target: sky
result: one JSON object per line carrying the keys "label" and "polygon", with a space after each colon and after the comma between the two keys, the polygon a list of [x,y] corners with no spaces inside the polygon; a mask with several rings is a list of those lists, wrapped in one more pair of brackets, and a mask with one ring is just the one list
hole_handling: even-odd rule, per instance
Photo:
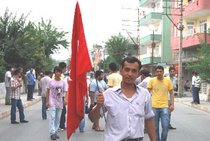
{"label": "sky", "polygon": [[[0,15],[2,16],[4,13],[6,8],[8,8],[10,12],[15,13],[19,16],[22,14],[27,15],[29,13],[28,20],[36,22],[41,21],[41,18],[47,19],[51,19],[53,25],[63,31],[69,32],[66,38],[70,43],[71,37],[73,21],[75,6],[77,1],[79,2],[80,8],[82,14],[83,24],[85,32],[86,40],[89,48],[91,48],[93,44],[98,44],[102,45],[113,35],[118,35],[120,32],[125,34],[125,31],[122,31],[122,21],[128,19],[130,20],[131,15],[131,11],[136,12],[135,10],[125,10],[128,8],[134,8],[138,6],[139,0],[0,0]],[[68,50],[61,49],[58,53],[53,55],[53,58],[56,58],[58,60],[63,60],[70,57],[70,47],[68,47]]]}

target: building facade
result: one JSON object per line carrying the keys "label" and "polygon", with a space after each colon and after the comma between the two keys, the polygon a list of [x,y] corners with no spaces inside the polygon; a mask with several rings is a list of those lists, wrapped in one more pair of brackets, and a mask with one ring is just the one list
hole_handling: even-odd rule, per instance
{"label": "building facade", "polygon": [[[140,9],[143,9],[143,14],[141,14],[140,25],[140,59],[144,67],[147,67],[151,69],[155,64],[160,63],[168,65],[172,65],[172,53],[170,41],[171,31],[171,23],[170,21],[164,13],[168,12],[169,13],[171,12],[170,9],[166,9],[164,0],[139,0],[140,4],[139,2]],[[141,29],[144,29],[144,32],[141,32]]]}
{"label": "building facade", "polygon": [[[182,67],[183,72],[182,73],[185,80],[190,80],[191,82],[191,72],[186,70],[185,65],[187,63],[193,61],[193,56],[197,55],[197,50],[202,44],[207,43],[205,44],[210,44],[210,37],[207,33],[207,31],[210,27],[210,2],[207,0],[183,0],[183,11],[182,9],[183,17],[183,22],[184,30],[183,28],[182,49],[182,56],[181,54],[182,63],[183,69]],[[171,45],[173,52],[173,61],[175,66],[178,66],[179,57],[180,35],[180,31],[176,28],[179,27],[180,17],[180,0],[174,0],[174,2],[170,2],[172,5],[172,15],[173,23],[171,27]],[[201,92],[201,99],[206,100],[208,99],[208,85],[204,84]]]}

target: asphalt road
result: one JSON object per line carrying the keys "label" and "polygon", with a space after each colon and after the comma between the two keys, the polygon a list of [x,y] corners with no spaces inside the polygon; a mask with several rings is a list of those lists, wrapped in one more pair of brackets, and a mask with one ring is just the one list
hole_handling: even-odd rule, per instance
{"label": "asphalt road", "polygon": [[[172,125],[178,129],[174,130],[170,130],[168,136],[168,141],[210,141],[210,114],[205,112],[200,111],[184,105],[179,103],[175,103],[175,110],[172,114]],[[48,132],[48,120],[41,120],[41,102],[40,102],[30,107],[25,109],[26,120],[29,120],[29,123],[23,124],[14,125],[10,124],[9,117],[4,119],[0,120],[0,141],[46,141],[50,140],[50,136]],[[70,141],[103,141],[103,132],[96,132],[91,129],[91,125],[90,121],[86,118],[86,122],[85,133],[81,133],[77,130],[70,139]],[[64,130],[59,132],[60,139],[56,139],[59,141],[66,141],[66,134]],[[146,133],[144,141],[149,141]],[[101,125],[104,126],[104,122],[101,118]],[[18,113],[17,118],[18,120]]]}

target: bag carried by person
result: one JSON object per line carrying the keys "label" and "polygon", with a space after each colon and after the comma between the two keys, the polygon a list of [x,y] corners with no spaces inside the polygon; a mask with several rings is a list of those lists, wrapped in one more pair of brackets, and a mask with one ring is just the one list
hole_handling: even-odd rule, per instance
{"label": "bag carried by person", "polygon": [[85,107],[85,114],[89,114],[91,110],[89,106],[86,104]]}

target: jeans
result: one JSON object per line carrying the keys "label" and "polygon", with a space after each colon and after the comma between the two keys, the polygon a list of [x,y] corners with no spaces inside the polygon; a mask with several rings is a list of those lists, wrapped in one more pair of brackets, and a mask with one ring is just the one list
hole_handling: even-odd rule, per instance
{"label": "jeans", "polygon": [[[156,137],[156,141],[166,141],[167,139],[168,130],[169,122],[169,112],[168,108],[153,108],[153,111],[155,115],[154,120],[155,118],[155,125]],[[159,131],[159,120],[161,120],[162,130],[161,136],[160,138]]]}
{"label": "jeans", "polygon": [[[85,122],[85,114],[84,117],[80,122],[79,127],[80,132],[84,132]],[[85,102],[84,104],[84,111],[85,109]]]}
{"label": "jeans", "polygon": [[80,122],[79,127],[80,132],[84,132],[85,122],[85,118],[84,120],[85,116]]}
{"label": "jeans", "polygon": [[196,87],[192,88],[194,89],[194,102],[198,104],[200,104],[200,100],[199,95],[200,88]]}
{"label": "jeans", "polygon": [[28,90],[27,95],[27,100],[29,100],[33,99],[33,96],[35,85],[27,85]]}
{"label": "jeans", "polygon": [[57,133],[59,127],[61,114],[62,110],[62,109],[51,107],[49,109],[49,131],[51,135]]}
{"label": "jeans", "polygon": [[16,120],[16,107],[17,107],[19,111],[19,115],[20,121],[23,121],[25,117],[24,112],[24,111],[21,99],[13,99],[12,97],[11,102],[11,122],[17,121]]}
{"label": "jeans", "polygon": [[46,97],[42,97],[42,119],[47,119],[46,106]]}
{"label": "jeans", "polygon": [[192,85],[192,94],[193,102],[195,102],[195,94],[194,85]]}

